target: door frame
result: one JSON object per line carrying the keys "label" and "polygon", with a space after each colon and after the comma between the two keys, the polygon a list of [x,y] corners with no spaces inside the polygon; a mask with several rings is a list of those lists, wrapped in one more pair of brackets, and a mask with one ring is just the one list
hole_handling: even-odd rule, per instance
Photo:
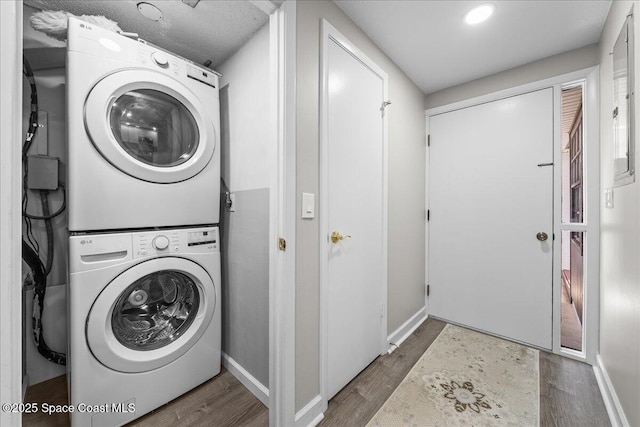
{"label": "door frame", "polygon": [[[296,320],[295,291],[296,265],[296,113],[296,0],[287,0],[269,16],[271,123],[270,137],[275,151],[270,180],[269,269],[269,426],[295,425],[295,324]],[[279,246],[279,238],[285,239],[287,245],[281,250]],[[266,2],[251,2],[265,7]]]}
{"label": "door frame", "polygon": [[[572,72],[515,87],[426,110],[426,134],[429,135],[429,118],[435,115],[515,96],[551,87],[554,91],[553,96],[554,123],[553,174],[553,224],[555,237],[553,242],[552,315],[552,349],[554,353],[595,365],[599,348],[600,254],[600,196],[599,103],[599,65]],[[588,217],[586,226],[577,226],[582,230],[586,230],[589,235],[598,237],[589,239],[585,254],[585,271],[583,339],[583,352],[578,352],[562,348],[560,344],[561,296],[562,289],[561,274],[561,231],[574,228],[571,224],[562,224],[561,215],[561,162],[562,158],[561,113],[561,88],[569,83],[584,80],[584,110],[585,188],[585,212]],[[425,209],[429,210],[429,147],[426,149],[426,204]],[[429,282],[429,225],[427,221],[426,236],[427,253],[425,261],[427,282]]]}
{"label": "door frame", "polygon": [[[22,331],[21,327],[22,311],[21,249],[22,233],[21,198],[22,172],[21,149],[23,139],[22,130],[22,59],[23,5],[22,0],[8,2],[0,1],[0,40],[3,54],[0,60],[0,70],[3,77],[0,81],[1,92],[0,103],[0,184],[0,262],[0,321],[2,325],[0,329],[0,400],[3,403],[22,403]],[[8,425],[21,426],[21,413],[0,411],[0,425]]]}
{"label": "door frame", "polygon": [[[328,170],[328,65],[329,43],[336,43],[379,76],[383,81],[383,100],[388,99],[388,74],[352,43],[339,31],[324,18],[321,23],[321,53],[320,64],[321,76],[320,99],[320,128],[319,201],[320,210],[319,229],[320,258],[319,263],[320,305],[320,389],[322,412],[326,411],[328,403],[328,261],[324,255],[329,233],[328,214],[328,191],[329,187]],[[389,348],[387,336],[387,304],[388,202],[388,116],[385,110],[383,117],[383,140],[382,219],[383,223],[382,230],[382,293],[381,300],[384,307],[381,321],[380,354],[385,354]]]}

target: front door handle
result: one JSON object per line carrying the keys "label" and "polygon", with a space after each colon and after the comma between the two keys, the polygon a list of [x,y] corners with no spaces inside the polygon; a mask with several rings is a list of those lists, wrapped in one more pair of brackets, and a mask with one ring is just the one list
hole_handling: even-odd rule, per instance
{"label": "front door handle", "polygon": [[536,234],[536,238],[540,241],[542,242],[547,240],[548,238],[548,234],[544,232],[539,232]]}

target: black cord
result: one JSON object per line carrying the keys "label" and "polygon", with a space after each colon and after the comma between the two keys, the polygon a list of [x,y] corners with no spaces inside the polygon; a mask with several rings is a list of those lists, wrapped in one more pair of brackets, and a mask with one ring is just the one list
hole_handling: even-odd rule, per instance
{"label": "black cord", "polygon": [[48,220],[53,218],[61,214],[65,210],[66,206],[66,190],[64,184],[61,182],[59,182],[59,188],[62,190],[63,194],[62,206],[55,212],[51,214],[44,214],[43,210],[43,215],[39,216],[30,214],[26,212],[26,209],[23,209],[23,215],[25,218],[37,220]]}
{"label": "black cord", "polygon": [[42,318],[46,288],[46,278],[45,269],[37,253],[23,240],[22,249],[22,256],[24,261],[28,264],[32,271],[34,280],[34,296],[32,314],[33,327],[32,330],[33,336],[38,352],[49,361],[62,365],[66,365],[66,355],[52,350],[45,342],[42,322]]}
{"label": "black cord", "polygon": [[48,198],[48,191],[42,189],[40,192],[43,216],[47,219],[44,220],[45,224],[47,239],[47,253],[45,271],[45,275],[48,277],[52,269],[53,264],[54,250],[54,241],[53,230],[51,218],[47,218],[51,215],[50,214]]}

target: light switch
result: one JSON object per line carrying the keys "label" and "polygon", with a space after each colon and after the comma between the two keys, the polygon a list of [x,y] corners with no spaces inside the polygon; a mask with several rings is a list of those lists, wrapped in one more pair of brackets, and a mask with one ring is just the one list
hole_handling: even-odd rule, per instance
{"label": "light switch", "polygon": [[314,218],[315,208],[315,195],[311,193],[302,193],[302,218],[307,219]]}
{"label": "light switch", "polygon": [[228,211],[231,212],[236,212],[237,207],[236,202],[236,196],[234,193],[230,193],[229,198],[231,204],[230,205]]}
{"label": "light switch", "polygon": [[613,188],[606,188],[605,191],[605,207],[608,208],[612,208],[614,207],[613,196]]}

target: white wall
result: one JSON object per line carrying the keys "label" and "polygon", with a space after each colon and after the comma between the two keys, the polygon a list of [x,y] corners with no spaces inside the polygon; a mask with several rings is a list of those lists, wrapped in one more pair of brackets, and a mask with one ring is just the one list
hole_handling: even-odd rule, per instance
{"label": "white wall", "polygon": [[[388,205],[389,237],[388,262],[388,333],[395,330],[424,306],[425,276],[424,266],[425,252],[425,191],[424,187],[425,165],[425,121],[422,92],[332,1],[297,1],[297,175],[298,207],[302,192],[318,194],[319,184],[319,94],[320,22],[323,17],[387,73],[389,77],[388,97],[393,103],[388,109]],[[297,220],[296,276],[296,410],[300,409],[319,394],[319,237],[318,216],[312,220]]]}
{"label": "white wall", "polygon": [[275,147],[270,145],[270,87],[269,24],[261,29],[237,52],[217,69],[223,74],[220,83],[221,121],[221,174],[235,200],[231,211],[221,208],[222,252],[222,313],[223,317],[222,350],[262,385],[268,388],[269,382],[269,203],[271,168]]}
{"label": "white wall", "polygon": [[[614,189],[614,208],[605,208],[603,192],[600,197],[601,205],[600,287],[601,291],[600,324],[600,356],[630,426],[640,425],[640,225],[640,183],[637,176],[635,183]],[[637,14],[640,9],[640,1],[613,1],[599,44],[600,73],[601,167],[601,191],[613,186],[613,125],[612,121],[613,97],[612,57],[609,55],[625,19],[633,4],[635,13],[635,79],[637,88],[640,81],[640,21]],[[635,129],[640,125],[639,98],[636,94]],[[636,149],[636,171],[640,161],[640,150]],[[636,131],[636,147],[640,147],[638,135]]]}
{"label": "white wall", "polygon": [[594,66],[598,64],[598,48],[595,44],[556,55],[469,82],[426,95],[425,100],[425,109],[428,109],[460,101],[537,81]]}

